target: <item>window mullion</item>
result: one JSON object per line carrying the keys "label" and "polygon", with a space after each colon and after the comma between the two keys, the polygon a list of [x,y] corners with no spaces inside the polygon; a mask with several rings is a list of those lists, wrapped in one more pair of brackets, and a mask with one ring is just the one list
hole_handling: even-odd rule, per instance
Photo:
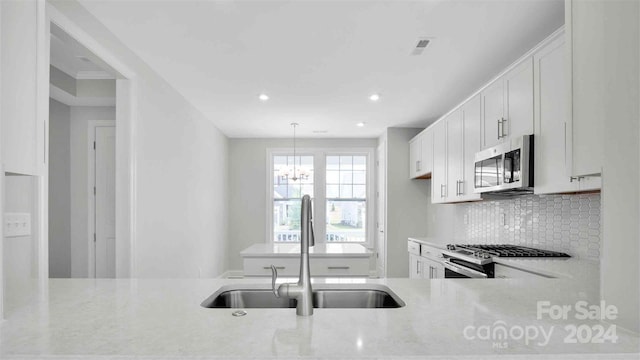
{"label": "window mullion", "polygon": [[326,157],[323,151],[316,151],[314,154],[314,167],[318,170],[314,172],[314,192],[315,196],[314,205],[313,221],[316,243],[326,243]]}

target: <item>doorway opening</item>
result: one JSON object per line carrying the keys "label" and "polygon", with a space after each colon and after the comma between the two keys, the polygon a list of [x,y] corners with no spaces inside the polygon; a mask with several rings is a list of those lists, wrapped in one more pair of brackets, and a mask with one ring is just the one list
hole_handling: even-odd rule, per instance
{"label": "doorway opening", "polygon": [[58,26],[52,23],[50,30],[50,89],[48,148],[49,152],[48,175],[48,198],[49,278],[81,278],[85,277],[116,278],[116,82],[117,74],[101,59]]}

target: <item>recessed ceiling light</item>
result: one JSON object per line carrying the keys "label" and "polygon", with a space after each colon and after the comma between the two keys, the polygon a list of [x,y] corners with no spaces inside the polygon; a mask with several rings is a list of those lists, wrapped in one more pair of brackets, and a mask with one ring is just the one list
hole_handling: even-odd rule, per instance
{"label": "recessed ceiling light", "polygon": [[371,94],[369,98],[370,100],[375,102],[379,100],[380,99],[380,95],[378,94]]}
{"label": "recessed ceiling light", "polygon": [[364,127],[365,125],[365,123],[364,122],[360,122],[355,125],[359,127]]}
{"label": "recessed ceiling light", "polygon": [[269,100],[269,96],[265,94],[261,94],[260,93],[259,98],[261,101],[265,101]]}

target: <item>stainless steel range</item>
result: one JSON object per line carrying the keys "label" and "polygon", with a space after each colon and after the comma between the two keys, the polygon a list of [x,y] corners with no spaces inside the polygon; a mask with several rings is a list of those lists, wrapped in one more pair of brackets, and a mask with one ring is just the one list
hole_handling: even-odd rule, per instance
{"label": "stainless steel range", "polygon": [[522,258],[564,258],[571,257],[567,254],[553,251],[536,249],[522,246],[510,245],[478,245],[474,244],[468,245],[458,244],[450,245],[442,252],[445,258],[444,264],[445,270],[445,278],[494,278],[494,257]]}

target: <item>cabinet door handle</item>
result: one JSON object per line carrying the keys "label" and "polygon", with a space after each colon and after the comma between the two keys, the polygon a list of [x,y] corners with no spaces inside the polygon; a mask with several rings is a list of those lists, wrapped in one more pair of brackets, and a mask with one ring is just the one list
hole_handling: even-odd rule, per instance
{"label": "cabinet door handle", "polygon": [[416,172],[422,171],[421,170],[421,161],[419,160],[417,161],[416,162]]}
{"label": "cabinet door handle", "polygon": [[350,266],[328,266],[327,269],[330,270],[346,270],[350,269]]}
{"label": "cabinet door handle", "polygon": [[500,139],[501,137],[500,124],[501,126],[501,119],[498,119],[497,122],[497,139]]}
{"label": "cabinet door handle", "polygon": [[272,269],[272,267],[278,270],[283,270],[286,268],[283,266],[267,266],[263,267],[264,270],[268,270]]}
{"label": "cabinet door handle", "polygon": [[464,188],[463,183],[464,185],[464,180],[461,180],[457,181],[457,195],[464,195]]}
{"label": "cabinet door handle", "polygon": [[445,197],[444,193],[444,189],[446,185],[445,184],[441,184],[441,189],[440,187],[441,193],[441,198],[444,198]]}
{"label": "cabinet door handle", "polygon": [[502,118],[500,124],[500,132],[501,138],[503,138],[507,136],[505,129],[505,124],[507,120],[507,119]]}

